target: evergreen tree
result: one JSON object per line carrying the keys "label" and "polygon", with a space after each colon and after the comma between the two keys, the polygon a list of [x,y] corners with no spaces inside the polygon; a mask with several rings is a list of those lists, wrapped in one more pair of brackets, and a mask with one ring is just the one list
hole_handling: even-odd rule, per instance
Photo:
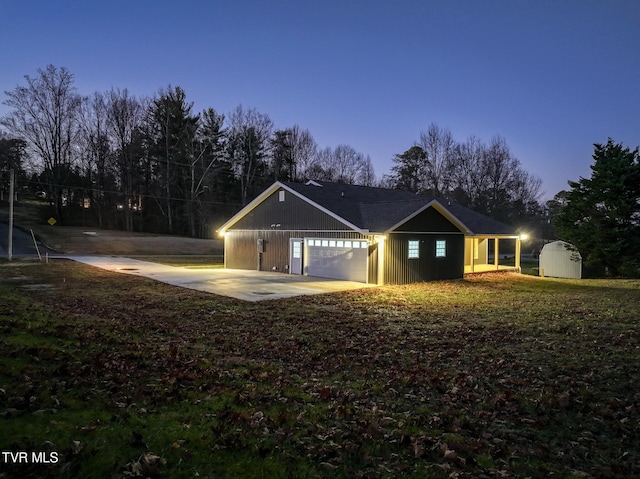
{"label": "evergreen tree", "polygon": [[580,252],[586,267],[597,274],[608,274],[614,276],[640,276],[640,158],[637,147],[633,152],[610,139],[605,145],[595,143],[591,178],[581,178],[576,182],[569,182],[570,190],[559,194],[563,200],[553,221],[560,238],[574,244]]}

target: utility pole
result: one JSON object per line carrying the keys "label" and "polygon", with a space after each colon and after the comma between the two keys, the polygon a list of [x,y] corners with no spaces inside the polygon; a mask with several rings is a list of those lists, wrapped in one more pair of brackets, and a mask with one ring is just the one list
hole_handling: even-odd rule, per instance
{"label": "utility pole", "polygon": [[10,187],[9,196],[10,194],[9,203],[9,217],[8,240],[8,260],[11,261],[12,259],[13,235],[13,225],[14,203],[14,186],[15,178],[14,171],[12,168],[9,173],[10,175]]}

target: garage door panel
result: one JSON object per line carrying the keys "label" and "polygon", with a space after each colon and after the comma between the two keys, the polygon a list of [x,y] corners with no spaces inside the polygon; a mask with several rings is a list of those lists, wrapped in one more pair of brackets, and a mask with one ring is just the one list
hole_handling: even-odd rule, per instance
{"label": "garage door panel", "polygon": [[329,278],[363,282],[367,282],[368,243],[364,241],[333,239],[309,239],[305,242],[307,247],[306,264],[306,271],[308,275]]}

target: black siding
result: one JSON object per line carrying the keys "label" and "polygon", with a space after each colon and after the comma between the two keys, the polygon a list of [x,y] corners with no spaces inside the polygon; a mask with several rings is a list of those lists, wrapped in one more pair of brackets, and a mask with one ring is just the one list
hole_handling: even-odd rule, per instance
{"label": "black siding", "polygon": [[[343,223],[306,202],[290,192],[280,189],[272,194],[245,216],[232,226],[230,230],[259,230],[276,228],[282,230],[304,230],[347,231],[351,229]],[[284,192],[284,201],[279,201],[280,190]]]}
{"label": "black siding", "polygon": [[439,212],[434,207],[430,207],[425,210],[395,229],[395,231],[416,232],[450,232],[455,233],[461,231]]}
{"label": "black siding", "polygon": [[[255,231],[236,231],[232,230],[227,231],[224,239],[225,251],[225,267],[233,269],[240,269],[283,272],[288,274],[289,256],[289,238],[311,238],[363,239],[370,241],[369,252],[368,282],[373,283],[377,282],[377,246],[373,241],[373,237],[354,232],[298,231],[259,230]],[[264,239],[264,251],[260,256],[260,266],[258,269],[258,254],[257,243],[258,239]]]}
{"label": "black siding", "polygon": [[[426,234],[412,233],[403,233],[399,234],[390,234],[386,242],[385,257],[385,284],[406,284],[410,283],[437,280],[456,279],[464,277],[464,235],[460,233],[447,234],[443,233]],[[408,244],[409,240],[416,240],[420,242],[420,257],[416,259],[408,259]],[[435,246],[437,240],[446,240],[446,258],[435,258]]]}

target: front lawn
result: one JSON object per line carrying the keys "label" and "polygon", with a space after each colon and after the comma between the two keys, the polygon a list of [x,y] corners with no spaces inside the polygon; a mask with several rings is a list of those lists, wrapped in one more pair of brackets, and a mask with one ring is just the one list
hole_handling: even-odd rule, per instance
{"label": "front lawn", "polygon": [[174,478],[329,477],[436,477],[636,477],[640,475],[640,391],[640,281],[580,281],[545,279],[513,274],[478,275],[466,280],[375,288],[342,293],[255,303],[246,303],[60,260],[48,264],[0,264],[0,411],[2,451],[54,452],[58,460],[51,464],[0,464],[0,477],[124,478],[136,474]]}

